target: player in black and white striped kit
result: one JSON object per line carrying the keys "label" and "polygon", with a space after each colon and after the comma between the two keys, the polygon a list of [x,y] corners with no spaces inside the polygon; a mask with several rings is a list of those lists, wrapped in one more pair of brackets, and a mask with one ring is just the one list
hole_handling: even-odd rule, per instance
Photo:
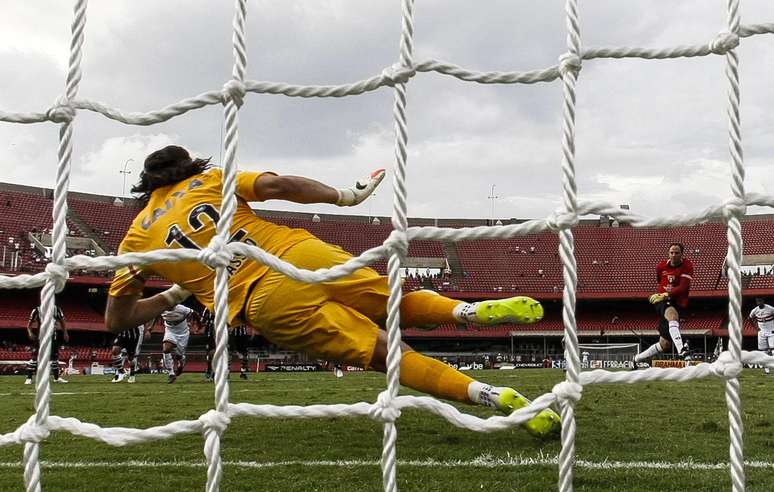
{"label": "player in black and white striped kit", "polygon": [[213,376],[212,361],[214,352],[216,345],[214,318],[213,313],[206,308],[204,308],[200,316],[200,323],[204,330],[205,335],[207,339],[206,346],[206,358],[207,366],[205,374],[206,381],[213,381]]}
{"label": "player in black and white striped kit", "polygon": [[[59,350],[62,344],[69,342],[69,336],[62,310],[57,306],[55,306],[54,319],[54,329],[51,344],[51,353],[50,358],[51,372],[54,378],[53,382],[64,383],[69,382],[60,376],[59,359]],[[27,364],[27,377],[24,384],[32,384],[32,379],[37,370],[37,356],[39,348],[39,331],[41,323],[40,305],[31,311],[27,326],[28,336],[33,345],[31,357]]]}
{"label": "player in black and white striped kit", "polygon": [[248,379],[248,350],[250,334],[247,325],[240,325],[233,328],[229,335],[229,349],[235,351],[240,359],[240,379]]}
{"label": "player in black and white striped kit", "polygon": [[[240,358],[240,379],[248,379],[248,349],[250,334],[247,325],[241,325],[234,328],[230,331],[228,340],[229,346],[229,350],[235,351]],[[205,376],[208,381],[212,381],[214,375],[212,367],[212,362],[216,346],[215,329],[215,320],[214,316],[206,307],[201,314],[201,322],[204,328],[207,339],[206,351],[207,365]]]}
{"label": "player in black and white striped kit", "polygon": [[[773,355],[774,349],[774,307],[765,303],[765,299],[761,297],[756,297],[756,307],[750,313],[748,318],[753,321],[757,322],[757,327],[759,331],[758,336],[758,349],[764,352],[769,356]],[[765,374],[770,374],[770,369],[765,366],[764,371]]]}
{"label": "player in black and white striped kit", "polygon": [[115,373],[111,383],[117,383],[123,381],[126,376],[124,369],[125,360],[129,362],[129,376],[126,382],[131,383],[135,383],[135,374],[137,370],[138,359],[143,341],[148,338],[150,334],[143,324],[135,328],[123,331],[118,334],[113,342],[112,353],[112,363]]}

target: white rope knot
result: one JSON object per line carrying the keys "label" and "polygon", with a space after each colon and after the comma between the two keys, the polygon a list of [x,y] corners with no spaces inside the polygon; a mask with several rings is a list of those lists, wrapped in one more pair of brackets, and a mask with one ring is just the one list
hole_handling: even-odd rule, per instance
{"label": "white rope knot", "polygon": [[64,266],[54,263],[47,263],[45,270],[48,275],[48,278],[54,283],[55,287],[55,292],[59,293],[63,290],[69,277],[69,274],[67,270]]}
{"label": "white rope knot", "polygon": [[61,124],[70,122],[74,119],[76,111],[70,104],[69,100],[61,96],[46,113],[48,119],[55,123]]}
{"label": "white rope knot", "polygon": [[555,232],[558,232],[562,230],[572,228],[578,224],[578,218],[576,213],[564,211],[565,210],[557,210],[547,217],[545,221],[548,228]]}
{"label": "white rope knot", "polygon": [[565,381],[556,384],[553,388],[552,391],[557,397],[560,402],[567,401],[577,402],[581,399],[583,387],[581,384]]}
{"label": "white rope knot", "polygon": [[709,48],[712,53],[719,54],[725,54],[738,46],[740,42],[740,38],[737,34],[729,32],[722,32],[709,44]]}
{"label": "white rope knot", "polygon": [[405,258],[408,254],[408,237],[404,231],[393,230],[385,241],[384,244],[388,249],[391,254],[396,253],[401,258]]}
{"label": "white rope knot", "polygon": [[728,351],[723,351],[716,361],[711,364],[711,370],[716,376],[728,379],[736,378],[742,371],[743,367],[741,362],[734,360],[730,352]]}
{"label": "white rope knot", "polygon": [[207,248],[200,251],[198,255],[198,260],[213,268],[220,267],[228,267],[233,256],[229,249],[227,243],[218,235],[214,235]]}
{"label": "white rope knot", "polygon": [[238,108],[242,106],[243,104],[246,93],[246,89],[244,83],[238,80],[232,79],[225,83],[221,92],[221,96],[224,106],[229,100],[233,101]]}
{"label": "white rope knot", "polygon": [[391,399],[387,390],[385,390],[379,394],[376,404],[375,402],[369,411],[369,417],[378,421],[394,423],[399,418],[401,414],[400,410],[390,405]]}
{"label": "white rope knot", "polygon": [[581,58],[577,55],[570,53],[565,53],[559,56],[559,64],[558,66],[560,74],[564,75],[565,73],[570,72],[579,73],[582,67],[582,62]]}
{"label": "white rope knot", "polygon": [[220,435],[225,431],[230,423],[230,417],[225,413],[212,409],[199,417],[198,420],[204,425],[204,431],[209,430],[207,429],[213,430]]}
{"label": "white rope knot", "polygon": [[384,82],[387,86],[393,87],[397,84],[404,84],[410,80],[416,73],[415,67],[407,67],[398,63],[396,63],[384,69],[381,75]]}
{"label": "white rope knot", "polygon": [[51,434],[47,427],[38,425],[34,420],[36,416],[32,415],[27,421],[26,423],[19,427],[15,433],[19,442],[33,442],[38,443],[46,439]]}
{"label": "white rope knot", "polygon": [[731,217],[742,218],[746,213],[746,203],[744,200],[737,198],[732,198],[725,201],[723,205],[722,213],[725,220],[728,221]]}

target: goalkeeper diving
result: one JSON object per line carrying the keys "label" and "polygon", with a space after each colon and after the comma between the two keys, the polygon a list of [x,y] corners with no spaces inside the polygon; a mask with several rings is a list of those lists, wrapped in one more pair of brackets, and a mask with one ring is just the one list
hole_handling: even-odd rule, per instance
{"label": "goalkeeper diving", "polygon": [[[387,351],[386,309],[389,292],[387,278],[370,268],[362,268],[347,277],[317,284],[298,282],[246,257],[234,256],[229,267],[229,327],[248,323],[273,344],[318,358],[385,372]],[[132,189],[143,206],[120,244],[119,254],[169,248],[205,249],[216,232],[222,200],[222,170],[210,167],[209,159],[192,159],[184,147],[168,146],[147,156],[139,181]],[[276,175],[270,172],[238,172],[236,179],[237,204],[231,228],[231,240],[254,245],[301,269],[315,270],[345,263],[352,255],[335,245],[325,243],[304,229],[293,229],[262,220],[253,213],[248,203],[279,199],[303,204],[328,203],[344,207],[358,205],[372,194],[386,174],[381,168],[348,188],[337,189],[305,177]],[[105,320],[108,331],[117,332],[145,323],[192,295],[208,309],[213,310],[215,271],[204,264],[193,261],[131,266],[117,270],[110,288]],[[403,295],[400,306],[401,327],[423,327],[449,323],[472,323],[485,326],[506,323],[528,324],[543,319],[543,307],[532,298],[520,297],[469,303],[445,297],[431,291],[416,291]],[[423,355],[401,343],[400,383],[443,399],[487,406],[507,414],[530,403],[513,388],[491,386],[477,381],[442,362]],[[524,424],[531,434],[543,437],[560,429],[559,415],[548,408]],[[167,291],[142,299],[146,279],[156,274],[175,284]]]}

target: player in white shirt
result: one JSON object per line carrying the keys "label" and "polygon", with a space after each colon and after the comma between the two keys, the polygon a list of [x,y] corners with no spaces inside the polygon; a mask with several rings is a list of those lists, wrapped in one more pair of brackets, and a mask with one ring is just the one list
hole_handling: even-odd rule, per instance
{"label": "player in white shirt", "polygon": [[161,316],[164,323],[165,329],[162,347],[164,366],[168,374],[168,383],[173,383],[182,372],[185,364],[185,354],[188,343],[190,331],[188,323],[188,319],[194,311],[186,306],[178,304],[171,309],[163,312]]}
{"label": "player in white shirt", "polygon": [[[761,297],[756,297],[756,307],[750,313],[748,318],[753,321],[757,322],[758,331],[758,349],[765,352],[771,357],[774,349],[774,307],[765,303],[765,299]],[[770,370],[767,366],[764,370],[765,374],[770,374]]]}

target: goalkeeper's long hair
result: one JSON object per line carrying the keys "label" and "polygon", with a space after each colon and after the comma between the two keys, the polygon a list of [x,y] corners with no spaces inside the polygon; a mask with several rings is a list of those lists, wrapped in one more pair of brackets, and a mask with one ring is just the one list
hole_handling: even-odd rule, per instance
{"label": "goalkeeper's long hair", "polygon": [[210,158],[204,159],[192,159],[187,150],[179,146],[170,145],[148,155],[144,162],[144,168],[140,175],[140,181],[132,187],[131,191],[136,197],[143,207],[148,203],[153,191],[161,187],[176,183],[197,174],[201,173],[210,168]]}

